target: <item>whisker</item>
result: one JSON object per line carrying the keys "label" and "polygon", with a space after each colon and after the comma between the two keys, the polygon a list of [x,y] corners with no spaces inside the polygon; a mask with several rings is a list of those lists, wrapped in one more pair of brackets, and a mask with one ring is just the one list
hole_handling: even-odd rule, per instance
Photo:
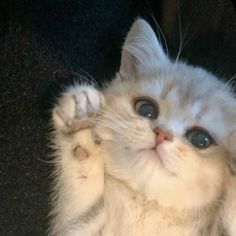
{"label": "whisker", "polygon": [[103,126],[108,128],[120,134],[125,137],[127,137],[127,138],[132,140],[132,138],[136,138],[136,136],[135,136],[131,133],[128,135],[124,133],[126,132],[122,132],[122,130],[120,126],[116,124],[117,125],[111,124],[108,122],[100,121],[96,122],[100,125],[104,125]]}
{"label": "whisker", "polygon": [[109,109],[110,112],[125,124],[127,121],[120,116],[116,111],[109,106],[106,105],[106,108]]}
{"label": "whisker", "polygon": [[107,118],[109,121],[109,119],[115,123],[112,124],[120,125],[117,127],[122,128],[124,128],[130,132],[130,135],[134,136],[138,136],[142,135],[145,131],[141,130],[143,131],[138,130],[134,128],[130,127],[123,122],[119,120],[115,119],[115,117],[112,117],[108,114],[103,117]]}
{"label": "whisker", "polygon": [[93,76],[86,71],[81,68],[79,70],[86,75],[83,75],[80,73],[73,71],[71,73],[79,78],[79,79],[83,79],[85,82],[85,84],[91,84],[91,82],[93,86],[94,85],[99,88],[99,84],[98,83]]}
{"label": "whisker", "polygon": [[125,124],[125,123],[121,121],[113,116],[112,116],[107,112],[104,111],[102,117],[103,118],[105,118],[111,121],[112,121],[113,125],[121,124],[120,127],[120,128],[124,128],[129,129]]}
{"label": "whisker", "polygon": [[164,49],[168,57],[169,55],[169,50],[166,38],[164,33],[162,29],[155,18],[153,13],[151,9],[149,9],[143,5],[142,7],[151,18],[155,24],[156,29],[158,36],[159,39],[163,39],[164,45]]}
{"label": "whisker", "polygon": [[[119,114],[113,109],[109,106],[106,105],[106,108],[110,111],[104,110],[101,112],[101,116],[103,116],[110,119],[113,119],[114,122],[119,121],[117,122],[122,122],[124,126],[128,129],[132,131],[132,130],[136,130],[134,129],[133,129],[127,126],[128,122],[127,120],[126,120]],[[133,122],[135,119],[135,117],[131,116],[130,115],[130,118]],[[114,117],[112,116],[111,115],[111,114],[115,116]],[[129,117],[125,118],[128,119],[128,118]]]}
{"label": "whisker", "polygon": [[178,9],[178,16],[179,32],[179,36],[180,34],[179,41],[179,48],[178,52],[176,56],[175,62],[174,64],[178,63],[180,56],[183,50],[190,41],[191,40],[193,36],[191,37],[189,37],[189,39],[185,41],[186,38],[188,33],[189,28],[189,24],[185,27],[185,31],[183,35],[183,30],[181,18],[181,8],[179,4]]}
{"label": "whisker", "polygon": [[234,89],[234,88],[236,85],[236,74],[232,76],[225,84],[227,87]]}
{"label": "whisker", "polygon": [[182,51],[183,45],[183,39],[182,26],[180,12],[180,6],[178,6],[178,16],[179,32],[179,49],[176,57],[175,64],[178,62],[180,55]]}
{"label": "whisker", "polygon": [[103,121],[99,120],[101,121],[97,121],[98,124],[106,128],[108,128],[113,131],[120,135],[120,136],[125,138],[135,144],[140,145],[140,142],[144,143],[142,142],[146,141],[140,138],[141,136],[142,138],[141,133],[137,133],[135,129],[134,128],[131,132],[130,130],[128,135],[126,132],[123,132],[122,127],[119,126],[119,125]]}

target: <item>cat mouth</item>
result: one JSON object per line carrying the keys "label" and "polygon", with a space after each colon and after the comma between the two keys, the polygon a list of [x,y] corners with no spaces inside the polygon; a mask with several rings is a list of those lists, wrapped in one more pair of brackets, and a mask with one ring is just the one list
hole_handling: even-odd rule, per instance
{"label": "cat mouth", "polygon": [[[174,172],[168,168],[168,166],[164,158],[165,158],[162,152],[162,150],[161,151],[160,149],[160,145],[156,145],[148,150],[152,151],[151,152],[156,162],[161,168],[162,169],[170,176],[174,177],[178,177],[178,175]],[[161,149],[163,149],[163,147],[161,147]]]}
{"label": "cat mouth", "polygon": [[161,164],[164,168],[164,163],[162,158],[160,154],[157,149],[159,148],[156,144],[155,147],[151,148],[151,150],[154,154],[156,158]]}
{"label": "cat mouth", "polygon": [[164,167],[164,164],[163,159],[158,151],[158,147],[159,149],[158,145],[154,144],[156,145],[154,145],[151,147],[146,148],[142,149],[143,151],[148,152],[148,156],[152,158],[159,163]]}

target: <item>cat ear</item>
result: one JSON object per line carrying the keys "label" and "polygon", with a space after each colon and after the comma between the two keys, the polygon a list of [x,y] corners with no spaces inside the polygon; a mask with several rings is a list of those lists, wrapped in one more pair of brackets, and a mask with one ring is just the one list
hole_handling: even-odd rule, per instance
{"label": "cat ear", "polygon": [[151,27],[146,21],[142,19],[137,19],[133,24],[127,36],[123,46],[120,70],[119,74],[125,79],[133,78],[137,75],[147,74],[151,73],[157,69],[165,64],[169,63],[169,60],[155,34],[155,33]]}

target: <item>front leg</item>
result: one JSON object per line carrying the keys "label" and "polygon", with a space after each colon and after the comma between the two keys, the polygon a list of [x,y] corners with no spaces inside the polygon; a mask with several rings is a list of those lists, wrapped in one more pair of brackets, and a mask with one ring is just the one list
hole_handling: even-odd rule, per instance
{"label": "front leg", "polygon": [[104,102],[103,95],[91,86],[77,86],[69,89],[59,101],[57,106],[53,109],[53,123],[55,128],[54,143],[56,148],[55,169],[55,182],[53,188],[53,195],[52,202],[53,208],[51,213],[52,217],[52,221],[50,235],[63,236],[83,236],[98,235],[104,223],[105,215],[103,207],[104,177],[104,168],[102,156],[102,150],[101,145],[94,141],[93,129],[88,127],[92,125],[88,118],[94,115],[101,107]]}

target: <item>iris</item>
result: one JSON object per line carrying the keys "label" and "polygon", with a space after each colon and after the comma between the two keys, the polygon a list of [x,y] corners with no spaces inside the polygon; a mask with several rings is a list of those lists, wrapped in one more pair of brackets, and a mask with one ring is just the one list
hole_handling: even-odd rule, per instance
{"label": "iris", "polygon": [[189,130],[188,130],[186,134],[187,139],[188,139],[191,144],[199,149],[205,149],[209,147],[213,144],[213,140],[212,138],[208,133],[208,132],[203,129],[197,128],[193,128]]}
{"label": "iris", "polygon": [[135,102],[135,107],[134,107],[136,111],[139,115],[153,120],[157,118],[158,116],[158,110],[157,105],[153,102],[149,100],[139,100]]}

